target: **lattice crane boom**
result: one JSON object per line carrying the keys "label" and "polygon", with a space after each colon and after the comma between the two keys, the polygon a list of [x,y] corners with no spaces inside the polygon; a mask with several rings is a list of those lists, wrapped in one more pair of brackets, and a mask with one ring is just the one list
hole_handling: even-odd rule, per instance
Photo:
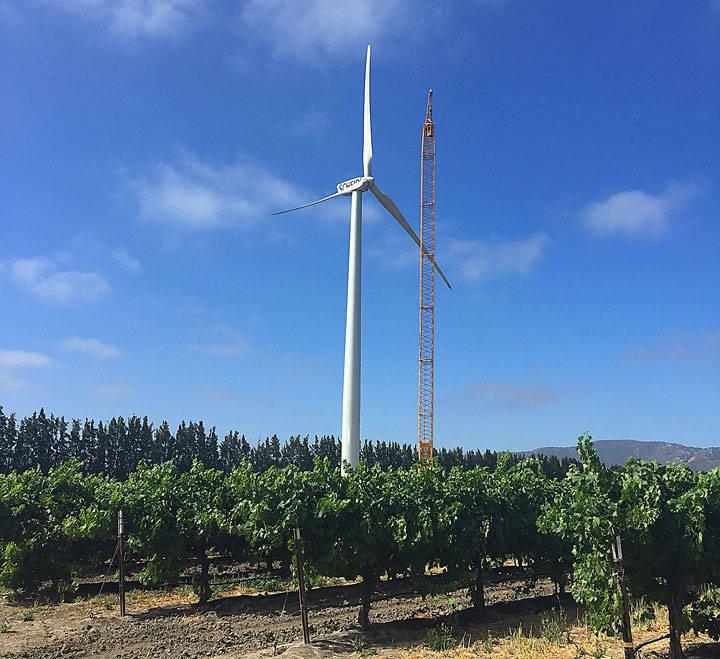
{"label": "lattice crane boom", "polygon": [[433,444],[434,360],[434,297],[435,271],[434,267],[435,255],[435,138],[432,114],[432,90],[429,90],[426,116],[422,131],[421,174],[421,231],[420,296],[419,376],[419,402],[418,451],[420,460],[430,460],[433,456]]}

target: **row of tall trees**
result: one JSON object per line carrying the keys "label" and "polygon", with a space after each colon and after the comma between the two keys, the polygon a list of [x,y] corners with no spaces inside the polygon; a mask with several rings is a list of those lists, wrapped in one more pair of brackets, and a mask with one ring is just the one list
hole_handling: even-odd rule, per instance
{"label": "row of tall trees", "polygon": [[[221,442],[214,426],[207,429],[203,422],[181,422],[174,434],[165,420],[156,428],[147,416],[116,417],[107,422],[64,418],[48,414],[43,409],[18,421],[15,414],[6,414],[0,405],[0,473],[20,472],[37,467],[44,473],[72,459],[81,461],[86,474],[104,474],[119,480],[125,480],[141,461],[151,466],[172,460],[181,473],[188,473],[195,458],[208,467],[221,469],[227,473],[234,467],[248,462],[256,472],[293,465],[304,471],[313,469],[314,458],[328,459],[331,464],[339,465],[341,453],[340,440],[331,435],[310,437],[292,436],[284,443],[276,435],[259,440],[253,445],[237,431],[228,432]],[[364,440],[359,458],[369,466],[377,464],[384,470],[392,468],[410,469],[418,460],[417,447],[413,444]],[[494,471],[499,455],[492,451],[464,451],[460,447],[450,450],[443,448],[436,450],[437,465],[447,473],[454,467],[466,469],[486,467]],[[548,456],[541,458],[544,472],[554,479],[563,478],[573,460]],[[521,456],[510,457],[511,463],[520,462]]]}

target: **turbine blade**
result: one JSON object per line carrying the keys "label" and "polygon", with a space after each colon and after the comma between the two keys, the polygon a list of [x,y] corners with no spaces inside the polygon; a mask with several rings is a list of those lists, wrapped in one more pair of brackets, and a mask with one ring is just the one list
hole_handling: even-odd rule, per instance
{"label": "turbine blade", "polygon": [[371,48],[368,44],[366,62],[364,102],[364,129],[363,156],[364,176],[367,177],[371,176],[372,162],[373,157],[370,110],[370,58]]}
{"label": "turbine blade", "polygon": [[337,192],[326,197],[298,207],[278,212],[272,213],[272,215],[278,215],[298,210],[314,205],[321,203],[337,196],[341,196],[341,192]]}
{"label": "turbine blade", "polygon": [[442,271],[428,251],[422,244],[419,238],[392,200],[380,190],[375,184],[371,184],[370,189],[377,199],[383,206],[398,222],[405,230],[422,251],[425,255],[429,257],[438,273],[449,288],[452,289],[452,287]]}

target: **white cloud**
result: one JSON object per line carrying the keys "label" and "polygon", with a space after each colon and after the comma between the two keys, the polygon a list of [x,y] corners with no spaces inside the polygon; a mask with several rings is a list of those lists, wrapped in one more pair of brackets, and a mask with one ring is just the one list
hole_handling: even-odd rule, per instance
{"label": "white cloud", "polygon": [[[478,283],[489,279],[507,275],[525,274],[531,271],[543,254],[550,241],[546,234],[538,233],[525,240],[497,242],[465,240],[449,237],[439,237],[436,252],[437,263],[450,280],[458,279],[471,283]],[[399,228],[393,227],[385,232],[367,248],[368,255],[378,259],[391,268],[419,267],[419,249],[406,233]]]}
{"label": "white cloud", "polygon": [[85,19],[106,30],[116,37],[125,40],[134,40],[140,38],[163,39],[176,39],[188,33],[198,22],[204,3],[199,0],[45,0],[45,3]]}
{"label": "white cloud", "polygon": [[56,303],[63,304],[78,302],[95,302],[110,292],[110,287],[106,279],[97,273],[91,272],[63,271],[58,269],[57,265],[49,259],[42,257],[25,259],[17,259],[5,262],[3,269],[8,271],[13,282],[19,287],[45,300]]}
{"label": "white cloud", "polygon": [[369,43],[375,43],[384,37],[391,35],[396,40],[401,36],[411,34],[418,29],[414,19],[422,19],[422,13],[408,0],[355,0],[352,4],[335,0],[306,0],[300,3],[294,0],[247,0],[243,5],[240,12],[242,35],[249,34],[270,45],[276,56],[301,60],[323,60],[350,52],[355,52]]}
{"label": "white cloud", "polygon": [[5,390],[19,390],[27,388],[30,385],[27,381],[19,379],[6,372],[0,371],[0,391]]}
{"label": "white cloud", "polygon": [[48,356],[41,353],[19,350],[10,350],[0,349],[0,368],[7,369],[34,367],[45,367],[51,365],[51,360]]}
{"label": "white cloud", "polygon": [[547,385],[525,386],[512,382],[493,381],[485,383],[470,385],[445,397],[441,402],[466,405],[478,404],[496,409],[514,410],[551,404],[573,391],[563,391]]}
{"label": "white cloud", "polygon": [[92,395],[99,397],[103,397],[117,399],[128,397],[133,391],[126,385],[115,383],[106,383],[104,384],[99,384],[91,387],[90,391]]}
{"label": "white cloud", "polygon": [[692,185],[675,183],[669,185],[662,194],[654,195],[638,190],[625,191],[614,194],[602,201],[590,203],[580,211],[580,218],[590,229],[599,234],[645,237],[658,237],[666,232],[674,215],[691,199],[697,194],[698,188]]}
{"label": "white cloud", "polygon": [[129,254],[126,248],[122,247],[117,247],[112,254],[114,259],[122,266],[130,272],[134,274],[139,273],[142,269],[140,262]]}
{"label": "white cloud", "polygon": [[70,337],[63,342],[59,347],[66,352],[73,352],[85,354],[104,359],[116,358],[120,356],[120,352],[116,347],[102,343],[94,338],[83,339],[76,337]]}
{"label": "white cloud", "polygon": [[451,238],[444,240],[445,246],[442,252],[442,261],[437,251],[438,264],[447,272],[458,273],[461,279],[471,283],[476,283],[500,276],[529,273],[542,256],[550,242],[549,237],[542,232],[523,240],[498,242],[463,240]]}
{"label": "white cloud", "polygon": [[[131,186],[137,197],[141,216],[144,220],[190,231],[235,226],[246,229],[269,219],[272,213],[306,203],[315,199],[311,194],[277,176],[258,164],[244,160],[231,165],[215,165],[203,162],[193,155],[187,153],[175,163],[159,163],[151,175],[131,179]],[[323,217],[337,217],[337,208],[323,204],[323,208],[313,211]]]}
{"label": "white cloud", "polygon": [[18,390],[27,388],[29,385],[27,381],[19,379],[14,374],[7,372],[16,369],[47,367],[52,363],[49,357],[41,353],[19,350],[12,350],[0,349],[0,390]]}

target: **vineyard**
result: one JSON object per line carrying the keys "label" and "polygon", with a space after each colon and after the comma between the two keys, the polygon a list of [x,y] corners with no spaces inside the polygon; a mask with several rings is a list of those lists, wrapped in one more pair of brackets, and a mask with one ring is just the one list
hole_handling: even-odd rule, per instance
{"label": "vineyard", "polygon": [[[626,585],[629,600],[647,616],[656,615],[655,603],[668,608],[670,658],[682,658],[681,633],[690,629],[719,638],[720,582],[720,470],[696,474],[683,465],[664,466],[630,459],[625,466],[607,469],[597,458],[589,436],[577,443],[583,465],[572,465],[564,479],[549,478],[538,459],[514,461],[501,457],[495,469],[389,469],[361,464],[345,478],[328,460],[315,459],[313,468],[304,471],[293,465],[256,471],[245,463],[226,473],[195,461],[185,473],[170,462],[149,466],[141,464],[124,480],[84,473],[79,462],[71,460],[44,473],[40,468],[0,475],[0,582],[14,599],[52,592],[56,598],[73,599],[82,577],[111,569],[116,543],[118,511],[123,510],[126,522],[126,558],[136,568],[141,585],[179,583],[189,573],[201,604],[212,600],[212,566],[221,563],[262,566],[283,578],[295,577],[294,531],[301,528],[306,577],[310,583],[353,583],[358,592],[358,625],[367,628],[376,594],[387,591],[389,582],[428,597],[468,588],[472,610],[483,612],[490,575],[510,560],[523,567],[524,579],[552,583],[557,594],[567,591],[583,606],[594,629],[619,634],[625,606],[622,585]],[[620,537],[625,569],[620,574],[612,550]]]}

